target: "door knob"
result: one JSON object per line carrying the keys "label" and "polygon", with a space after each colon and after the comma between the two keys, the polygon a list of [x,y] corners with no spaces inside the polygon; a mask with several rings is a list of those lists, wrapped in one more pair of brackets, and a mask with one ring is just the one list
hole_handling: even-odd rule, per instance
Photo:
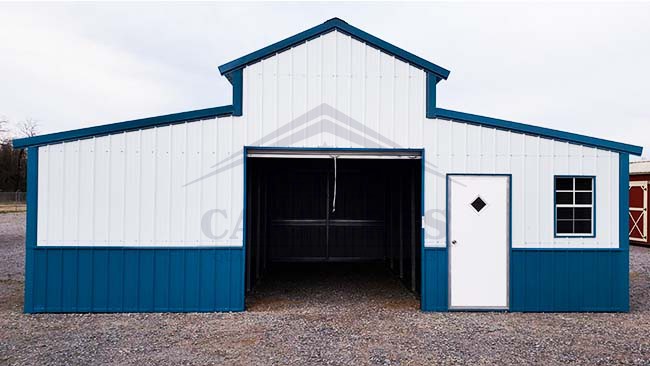
{"label": "door knob", "polygon": [[454,246],[457,242],[456,240],[452,240],[451,242]]}

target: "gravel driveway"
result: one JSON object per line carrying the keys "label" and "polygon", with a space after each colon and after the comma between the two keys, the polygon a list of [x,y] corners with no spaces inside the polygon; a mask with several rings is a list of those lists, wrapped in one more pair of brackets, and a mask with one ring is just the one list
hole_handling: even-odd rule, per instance
{"label": "gravel driveway", "polygon": [[650,364],[650,249],[631,247],[631,312],[627,314],[424,313],[418,311],[418,300],[387,274],[375,271],[354,271],[345,267],[328,271],[316,266],[297,278],[281,272],[268,280],[246,301],[249,311],[242,313],[173,314],[22,314],[24,214],[0,214],[0,364],[238,364],[242,365],[331,364],[335,365],[368,364],[520,364]]}

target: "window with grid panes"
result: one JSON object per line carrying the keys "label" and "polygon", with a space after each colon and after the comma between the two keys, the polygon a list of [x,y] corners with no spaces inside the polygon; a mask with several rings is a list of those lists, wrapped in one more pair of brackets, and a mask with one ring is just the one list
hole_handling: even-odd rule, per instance
{"label": "window with grid panes", "polygon": [[594,177],[555,177],[555,234],[559,236],[589,236],[594,234]]}

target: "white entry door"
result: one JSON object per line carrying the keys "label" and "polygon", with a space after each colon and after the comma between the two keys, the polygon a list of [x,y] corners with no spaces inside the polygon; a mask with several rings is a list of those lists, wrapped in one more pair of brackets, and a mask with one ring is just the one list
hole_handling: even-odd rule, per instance
{"label": "white entry door", "polygon": [[508,298],[510,214],[510,176],[490,175],[449,175],[448,180],[448,222],[449,283],[449,309],[508,309]]}

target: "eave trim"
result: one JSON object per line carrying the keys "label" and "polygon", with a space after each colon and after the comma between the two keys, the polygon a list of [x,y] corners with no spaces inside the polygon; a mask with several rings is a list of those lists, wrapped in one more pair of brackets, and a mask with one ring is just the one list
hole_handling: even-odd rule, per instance
{"label": "eave trim", "polygon": [[599,148],[612,151],[626,153],[639,156],[642,154],[642,147],[578,134],[536,126],[510,121],[472,114],[439,108],[436,108],[436,118],[469,123],[532,135],[583,145]]}
{"label": "eave trim", "polygon": [[82,139],[101,136],[123,132],[188,122],[192,121],[233,115],[235,111],[232,105],[204,109],[171,114],[127,121],[84,128],[24,138],[13,139],[13,144],[14,148],[20,148],[57,143],[65,141]]}

